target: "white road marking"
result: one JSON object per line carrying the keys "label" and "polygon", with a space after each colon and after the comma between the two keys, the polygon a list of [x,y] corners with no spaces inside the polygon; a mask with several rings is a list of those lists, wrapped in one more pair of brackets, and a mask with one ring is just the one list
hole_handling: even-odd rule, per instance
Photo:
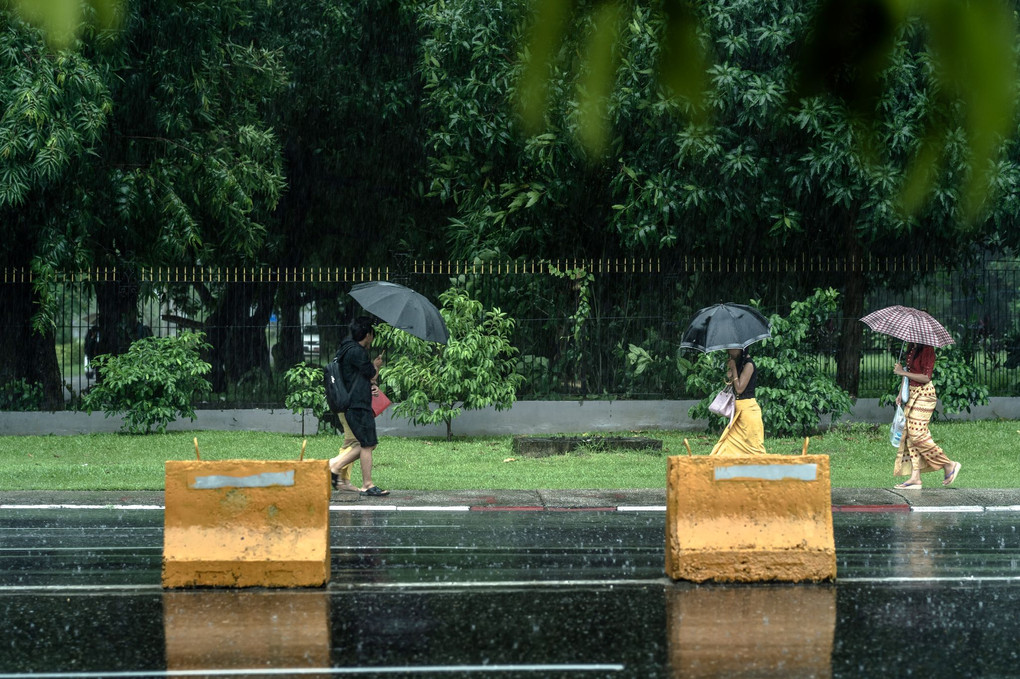
{"label": "white road marking", "polygon": [[[405,590],[494,589],[543,588],[638,587],[669,584],[669,580],[665,576],[656,578],[549,580],[515,580],[452,582],[330,582],[325,586],[325,591],[373,590]],[[157,593],[168,591],[158,584],[148,584],[134,585],[97,584],[93,585],[10,585],[0,586],[0,593],[72,594]]]}
{"label": "white road marking", "polygon": [[615,511],[622,512],[641,512],[645,511],[650,512],[666,512],[666,505],[655,505],[653,506],[617,506]]}
{"label": "white road marking", "polygon": [[0,673],[0,679],[113,679],[143,677],[216,677],[259,676],[348,675],[368,674],[372,675],[445,674],[450,673],[463,674],[472,673],[481,675],[513,672],[526,673],[575,672],[622,672],[626,666],[621,663],[587,664],[503,664],[457,665],[387,666],[353,667],[293,668],[211,669],[129,671]]}

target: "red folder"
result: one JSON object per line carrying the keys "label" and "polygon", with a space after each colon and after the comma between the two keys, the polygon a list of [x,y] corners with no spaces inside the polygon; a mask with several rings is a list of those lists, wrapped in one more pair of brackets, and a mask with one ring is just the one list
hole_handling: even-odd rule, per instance
{"label": "red folder", "polygon": [[391,405],[391,400],[380,390],[379,390],[373,394],[372,403],[372,408],[375,416],[377,417],[387,408]]}

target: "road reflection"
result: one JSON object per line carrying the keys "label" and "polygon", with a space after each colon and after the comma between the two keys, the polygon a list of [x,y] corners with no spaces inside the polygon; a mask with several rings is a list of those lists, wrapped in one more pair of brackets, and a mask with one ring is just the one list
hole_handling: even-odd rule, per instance
{"label": "road reflection", "polygon": [[163,595],[163,612],[167,670],[171,672],[192,670],[277,669],[323,668],[330,666],[331,646],[330,604],[328,591],[323,590],[263,590],[241,591],[208,590],[166,591]]}
{"label": "road reflection", "polygon": [[832,653],[836,622],[836,587],[829,585],[796,585],[774,586],[712,584],[708,585],[677,585],[668,589],[666,594],[669,676],[687,679],[703,677],[777,677],[805,676],[824,678],[832,676]]}

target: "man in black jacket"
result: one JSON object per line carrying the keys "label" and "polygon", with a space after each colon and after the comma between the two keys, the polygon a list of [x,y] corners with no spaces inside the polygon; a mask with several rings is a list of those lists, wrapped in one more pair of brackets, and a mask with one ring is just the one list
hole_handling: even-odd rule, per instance
{"label": "man in black jacket", "polygon": [[381,355],[370,361],[368,351],[374,338],[372,320],[366,317],[357,317],[351,324],[351,337],[342,343],[336,355],[344,385],[350,394],[350,406],[343,415],[356,441],[350,448],[342,448],[339,455],[329,460],[329,467],[332,474],[340,474],[342,469],[360,458],[363,484],[360,490],[362,495],[375,497],[388,495],[389,491],[381,489],[372,483],[372,453],[378,442],[372,403],[373,394],[377,391],[376,381],[382,362]]}

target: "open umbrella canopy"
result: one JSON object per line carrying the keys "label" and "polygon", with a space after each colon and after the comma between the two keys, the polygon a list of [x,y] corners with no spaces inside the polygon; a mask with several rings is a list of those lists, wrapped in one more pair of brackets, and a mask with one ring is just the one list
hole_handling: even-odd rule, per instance
{"label": "open umbrella canopy", "polygon": [[873,330],[909,342],[939,347],[954,343],[952,336],[939,322],[926,312],[914,308],[897,305],[893,305],[875,311],[859,319]]}
{"label": "open umbrella canopy", "polygon": [[728,303],[715,305],[699,310],[683,334],[680,347],[707,352],[726,349],[742,349],[757,341],[771,337],[771,324],[757,309],[744,305]]}
{"label": "open umbrella canopy", "polygon": [[355,285],[349,293],[365,310],[381,319],[393,327],[411,334],[424,340],[445,344],[449,338],[449,333],[444,321],[437,308],[424,296],[404,286],[387,281],[373,281]]}

